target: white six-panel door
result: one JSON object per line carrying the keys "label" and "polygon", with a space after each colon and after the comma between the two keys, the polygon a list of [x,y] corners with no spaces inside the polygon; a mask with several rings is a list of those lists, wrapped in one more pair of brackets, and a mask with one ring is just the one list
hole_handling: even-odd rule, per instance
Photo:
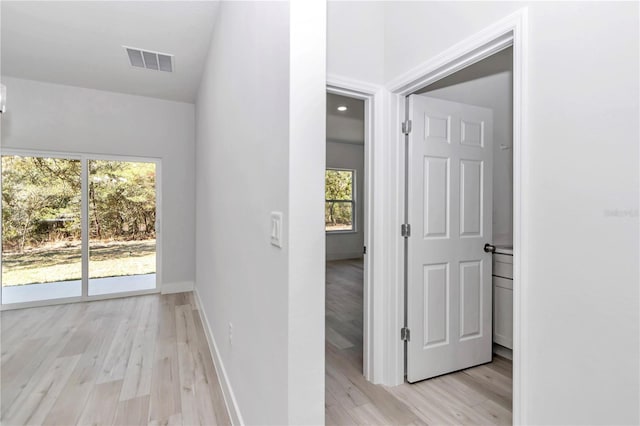
{"label": "white six-panel door", "polygon": [[482,247],[492,239],[492,111],[488,109],[411,94],[409,100],[409,115],[412,122],[412,130],[409,136],[408,169],[408,214],[411,233],[408,243],[408,298],[407,313],[410,338],[407,347],[407,381],[414,382],[492,361],[492,320],[491,253],[485,253]]}

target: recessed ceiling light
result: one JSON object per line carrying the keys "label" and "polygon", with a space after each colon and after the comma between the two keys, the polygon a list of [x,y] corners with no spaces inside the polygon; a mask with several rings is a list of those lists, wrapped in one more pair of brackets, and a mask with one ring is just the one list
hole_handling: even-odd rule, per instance
{"label": "recessed ceiling light", "polygon": [[348,107],[344,105],[341,105],[337,107],[337,110],[341,112],[344,112],[348,110]]}

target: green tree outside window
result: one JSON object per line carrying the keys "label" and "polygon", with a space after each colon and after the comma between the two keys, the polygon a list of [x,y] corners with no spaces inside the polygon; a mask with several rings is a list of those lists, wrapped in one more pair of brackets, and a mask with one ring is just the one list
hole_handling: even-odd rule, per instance
{"label": "green tree outside window", "polygon": [[355,209],[354,190],[354,182],[355,170],[349,170],[327,169],[325,175],[325,230],[329,232],[338,231],[354,231],[354,213]]}

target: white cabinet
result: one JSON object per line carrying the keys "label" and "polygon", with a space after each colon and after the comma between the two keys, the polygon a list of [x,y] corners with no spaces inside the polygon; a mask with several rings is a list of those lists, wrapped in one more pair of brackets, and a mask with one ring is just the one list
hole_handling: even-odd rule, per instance
{"label": "white cabinet", "polygon": [[493,313],[493,342],[512,350],[513,346],[513,255],[501,254],[497,253],[493,255],[493,296],[494,300]]}

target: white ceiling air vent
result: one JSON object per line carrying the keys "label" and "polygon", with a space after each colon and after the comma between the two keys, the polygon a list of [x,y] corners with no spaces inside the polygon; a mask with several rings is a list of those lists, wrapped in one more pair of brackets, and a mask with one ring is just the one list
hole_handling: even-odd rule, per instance
{"label": "white ceiling air vent", "polygon": [[131,66],[135,67],[168,72],[173,72],[173,55],[150,51],[129,47],[123,46],[126,50],[129,60]]}

